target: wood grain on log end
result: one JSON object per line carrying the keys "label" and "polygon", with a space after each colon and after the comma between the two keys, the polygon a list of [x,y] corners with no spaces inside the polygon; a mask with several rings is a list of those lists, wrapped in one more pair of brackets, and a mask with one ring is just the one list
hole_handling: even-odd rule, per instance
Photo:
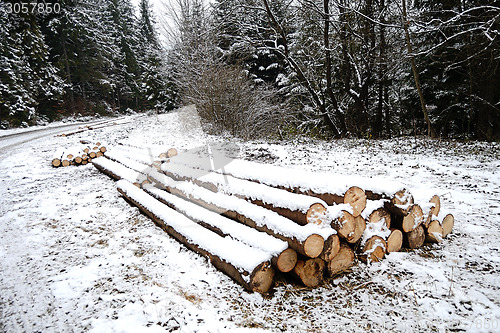
{"label": "wood grain on log end", "polygon": [[311,223],[320,224],[322,223],[326,214],[326,208],[320,203],[316,203],[312,205],[311,206],[306,213],[306,217],[307,223]]}
{"label": "wood grain on log end", "polygon": [[386,251],[387,253],[396,252],[400,251],[402,247],[403,241],[403,233],[398,229],[393,228],[392,230],[391,228],[391,233],[387,239],[386,243],[387,245]]}
{"label": "wood grain on log end", "polygon": [[353,250],[346,244],[342,243],[339,250],[338,254],[328,263],[328,271],[330,276],[333,276],[342,272],[350,268],[354,263],[355,256]]}
{"label": "wood grain on log end", "polygon": [[315,258],[319,256],[322,252],[324,247],[324,238],[321,236],[317,234],[312,234],[306,239],[303,245],[305,255],[311,258]]}
{"label": "wood grain on log end", "polygon": [[285,273],[290,272],[295,266],[297,262],[297,254],[293,249],[289,248],[282,252],[275,258],[273,258],[273,263],[278,270]]}
{"label": "wood grain on log end", "polygon": [[435,243],[441,243],[443,239],[443,228],[438,220],[434,220],[429,223],[427,228],[426,229],[426,235],[425,240],[426,242]]}
{"label": "wood grain on log end", "polygon": [[387,244],[386,246],[386,241],[382,238],[378,236],[374,236],[368,239],[363,247],[361,255],[358,257],[364,262],[377,262],[383,259],[385,255]]}
{"label": "wood grain on log end", "polygon": [[356,186],[353,186],[348,189],[344,195],[344,204],[348,204],[352,207],[353,211],[353,216],[355,217],[359,216],[366,206],[367,197],[364,191],[360,188]]}
{"label": "wood grain on log end", "polygon": [[423,223],[424,219],[424,217],[422,209],[419,205],[415,204],[416,205],[412,205],[407,215],[403,218],[402,227],[402,228],[404,232],[410,232],[415,229]]}
{"label": "wood grain on log end", "polygon": [[330,236],[325,240],[323,250],[319,257],[320,258],[327,262],[331,261],[338,253],[340,249],[340,241],[339,236],[335,234]]}
{"label": "wood grain on log end", "polygon": [[366,228],[366,222],[364,218],[360,215],[361,216],[354,217],[355,229],[346,239],[347,242],[353,244],[358,242],[361,238]]}
{"label": "wood grain on log end", "polygon": [[272,288],[274,279],[275,272],[271,266],[268,262],[263,262],[260,266],[256,267],[252,274],[250,285],[251,291],[262,293],[266,293]]}
{"label": "wood grain on log end", "polygon": [[447,237],[452,231],[454,224],[454,216],[451,214],[447,214],[444,218],[442,222],[443,232],[443,237]]}
{"label": "wood grain on log end", "polygon": [[425,233],[424,229],[422,225],[419,225],[417,228],[409,232],[405,233],[406,235],[406,244],[410,249],[414,249],[418,248],[422,246],[425,240]]}
{"label": "wood grain on log end", "polygon": [[342,215],[331,223],[332,228],[336,230],[339,237],[346,239],[353,233],[354,233],[356,225],[354,220],[354,216],[348,212],[344,211],[342,211]]}

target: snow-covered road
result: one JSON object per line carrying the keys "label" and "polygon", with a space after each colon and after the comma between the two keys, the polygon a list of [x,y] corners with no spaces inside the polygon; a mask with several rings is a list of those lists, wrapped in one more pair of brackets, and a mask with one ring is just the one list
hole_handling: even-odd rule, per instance
{"label": "snow-covered road", "polygon": [[81,126],[90,125],[102,122],[102,120],[94,120],[96,121],[83,122],[79,123],[67,124],[60,125],[47,127],[39,127],[35,129],[31,130],[20,130],[16,132],[3,135],[0,131],[0,154],[1,154],[19,145],[35,140],[67,132],[78,130]]}
{"label": "snow-covered road", "polygon": [[442,207],[454,213],[456,222],[453,234],[441,244],[428,245],[420,250],[390,254],[384,261],[370,265],[358,264],[350,273],[329,281],[322,287],[311,291],[278,279],[274,294],[267,297],[248,293],[210,265],[205,259],[189,251],[168,236],[119,196],[114,182],[100,173],[91,165],[52,169],[50,159],[57,147],[73,145],[82,139],[147,146],[175,147],[180,151],[194,148],[212,141],[227,142],[226,138],[205,135],[179,112],[159,116],[131,118],[132,122],[66,137],[54,137],[52,132],[35,132],[2,140],[0,155],[0,332],[232,332],[236,331],[313,332],[424,332],[500,332],[500,144],[488,143],[433,141],[410,138],[379,141],[353,139],[330,142],[307,140],[270,143],[230,141],[240,147],[240,156],[300,169],[354,174],[394,179],[415,188],[432,189],[442,195]]}

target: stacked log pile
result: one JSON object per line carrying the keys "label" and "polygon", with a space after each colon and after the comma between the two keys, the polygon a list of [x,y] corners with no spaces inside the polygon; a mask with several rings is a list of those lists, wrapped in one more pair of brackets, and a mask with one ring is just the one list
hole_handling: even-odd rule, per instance
{"label": "stacked log pile", "polygon": [[61,148],[57,149],[52,158],[51,163],[53,167],[66,167],[72,165],[85,165],[91,162],[93,158],[101,157],[105,154],[107,150],[106,146],[99,142],[92,144],[88,141],[83,140],[77,145],[67,148]]}
{"label": "stacked log pile", "polygon": [[[414,249],[421,247],[425,242],[439,243],[452,231],[454,220],[453,215],[442,211],[439,195],[432,193],[420,193],[415,197],[401,184],[374,179],[295,170],[236,159],[215,172],[197,163],[195,159],[183,159],[182,155],[171,149],[155,158],[147,157],[148,153],[132,147],[117,147],[105,156],[92,161],[96,168],[119,182],[118,189],[122,196],[151,218],[162,228],[189,248],[205,256],[218,268],[250,291],[265,292],[270,290],[275,272],[288,276],[311,288],[320,286],[326,276],[332,277],[349,269],[357,260],[367,263],[377,262],[390,253],[399,251],[403,248]],[[192,224],[209,239],[203,241],[187,227]],[[232,239],[235,250],[226,247],[221,239]],[[233,256],[236,248],[241,249],[242,256]],[[249,258],[250,252],[256,258]]]}

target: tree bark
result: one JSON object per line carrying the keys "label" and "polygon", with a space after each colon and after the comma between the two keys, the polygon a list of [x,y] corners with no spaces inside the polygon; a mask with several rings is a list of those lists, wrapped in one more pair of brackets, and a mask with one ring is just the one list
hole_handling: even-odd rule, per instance
{"label": "tree bark", "polygon": [[421,107],[427,126],[427,135],[432,138],[438,138],[437,134],[431,123],[422,90],[421,88],[419,76],[414,57],[413,52],[409,31],[409,23],[407,15],[406,0],[402,0],[403,27],[405,32],[406,42],[407,46],[408,54],[410,61],[414,78],[416,88],[419,96]]}

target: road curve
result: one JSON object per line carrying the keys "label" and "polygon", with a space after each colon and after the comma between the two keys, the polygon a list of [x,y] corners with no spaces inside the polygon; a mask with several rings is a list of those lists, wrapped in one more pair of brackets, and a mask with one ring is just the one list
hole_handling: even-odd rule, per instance
{"label": "road curve", "polygon": [[70,131],[76,130],[80,127],[84,125],[88,125],[98,123],[103,121],[101,120],[63,125],[55,127],[43,128],[17,133],[6,135],[0,137],[0,155],[7,152],[18,146],[28,142],[48,136],[55,135],[65,132]]}

